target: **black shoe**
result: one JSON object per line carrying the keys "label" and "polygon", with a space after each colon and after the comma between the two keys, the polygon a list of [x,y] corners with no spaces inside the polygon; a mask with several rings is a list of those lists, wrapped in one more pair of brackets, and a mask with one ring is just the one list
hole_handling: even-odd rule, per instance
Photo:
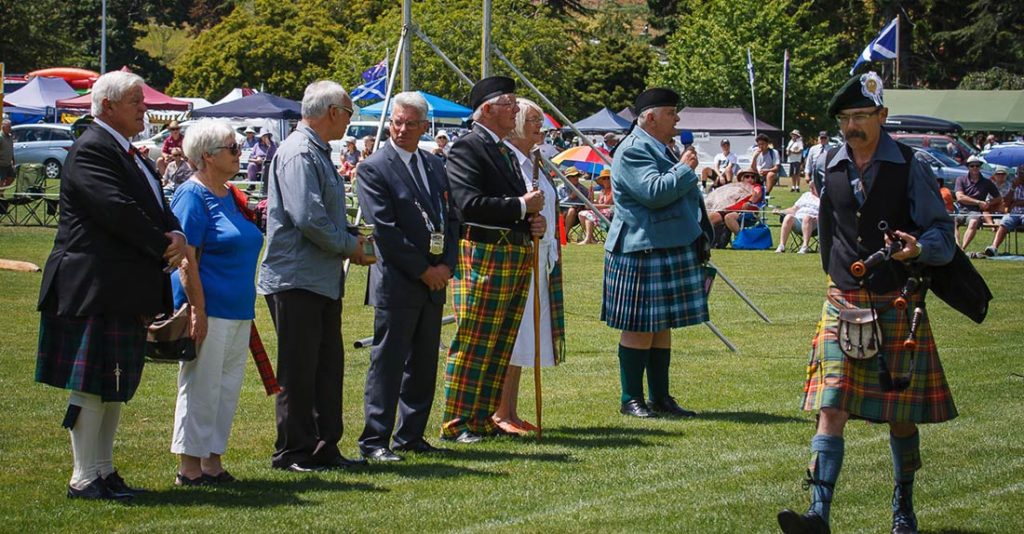
{"label": "black shoe", "polygon": [[632,399],[622,404],[620,410],[621,414],[641,418],[650,418],[657,417],[657,415],[648,409],[647,405],[642,400]]}
{"label": "black shoe", "polygon": [[657,401],[651,401],[648,405],[649,409],[655,413],[678,418],[692,418],[697,416],[696,412],[684,409],[680,406],[673,397],[669,396],[665,398]]}
{"label": "black shoe", "polygon": [[202,476],[210,485],[215,485],[232,483],[238,480],[230,474],[226,469],[216,475],[212,475],[204,473]]}
{"label": "black shoe", "polygon": [[310,462],[295,462],[286,466],[272,466],[276,469],[279,469],[297,473],[305,473],[320,472],[326,470],[324,466]]}
{"label": "black shoe", "polygon": [[103,481],[106,486],[112,493],[121,494],[137,495],[147,493],[148,490],[140,488],[129,487],[117,471],[114,471],[105,478],[103,478]]}
{"label": "black shoe", "polygon": [[67,497],[74,499],[104,500],[127,501],[133,498],[133,494],[123,493],[117,493],[113,492],[107,487],[102,478],[97,478],[81,489],[76,489],[68,485]]}
{"label": "black shoe", "polygon": [[454,437],[448,437],[443,435],[439,438],[443,441],[448,441],[463,444],[474,444],[483,440],[482,436],[467,430],[462,432]]}
{"label": "black shoe", "polygon": [[895,484],[893,495],[893,507],[892,534],[918,534],[916,515],[913,510],[912,497],[912,482],[908,483],[900,484]]}
{"label": "black shoe", "polygon": [[784,509],[777,516],[778,523],[782,531],[786,534],[830,534],[830,528],[828,524],[822,517],[812,511],[802,515],[788,509]]}
{"label": "black shoe", "polygon": [[381,462],[398,462],[403,460],[403,458],[395,453],[391,450],[385,447],[378,447],[380,448],[371,449],[363,452],[362,456],[366,461]]}
{"label": "black shoe", "polygon": [[351,459],[346,458],[340,455],[339,456],[321,463],[320,465],[323,469],[330,470],[344,470],[367,465],[367,461],[363,458]]}
{"label": "black shoe", "polygon": [[411,452],[419,454],[443,454],[451,451],[449,449],[432,446],[426,440],[420,439],[421,440],[399,445],[397,444],[393,446],[392,450],[402,452]]}
{"label": "black shoe", "polygon": [[206,486],[210,484],[208,480],[202,475],[191,479],[180,473],[176,473],[175,484],[177,486],[189,487]]}

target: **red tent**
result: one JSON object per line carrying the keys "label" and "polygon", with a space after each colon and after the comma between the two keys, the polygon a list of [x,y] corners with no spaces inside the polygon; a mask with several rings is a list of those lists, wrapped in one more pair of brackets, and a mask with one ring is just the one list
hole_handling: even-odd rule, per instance
{"label": "red tent", "polygon": [[[176,99],[168,96],[143,83],[144,100],[148,109],[183,111],[189,111],[191,103],[185,101]],[[91,109],[91,92],[74,98],[61,100],[57,100],[55,106],[64,109]]]}

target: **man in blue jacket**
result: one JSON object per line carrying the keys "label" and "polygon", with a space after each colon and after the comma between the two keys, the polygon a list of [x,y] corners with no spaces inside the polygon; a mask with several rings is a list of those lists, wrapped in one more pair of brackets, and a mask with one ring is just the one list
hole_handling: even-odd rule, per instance
{"label": "man in blue jacket", "polygon": [[[636,125],[617,147],[612,167],[612,186],[616,199],[616,215],[607,234],[602,318],[610,327],[622,330],[619,349],[622,414],[646,418],[660,414],[672,417],[692,417],[696,414],[679,406],[669,392],[669,369],[671,357],[671,328],[703,323],[708,319],[707,301],[703,291],[705,242],[710,241],[710,230],[695,170],[697,159],[694,151],[686,151],[680,159],[670,155],[668,144],[675,131],[679,95],[668,89],[657,88],[644,91],[635,101]],[[646,369],[651,403],[644,402],[643,379]]]}

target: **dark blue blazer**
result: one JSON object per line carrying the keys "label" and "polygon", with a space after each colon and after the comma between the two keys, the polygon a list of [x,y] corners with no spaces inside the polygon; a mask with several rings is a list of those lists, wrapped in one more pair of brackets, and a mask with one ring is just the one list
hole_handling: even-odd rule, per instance
{"label": "dark blue blazer", "polygon": [[[422,150],[416,152],[423,163],[431,189],[432,198],[425,198],[414,185],[413,176],[391,143],[387,143],[358,165],[356,172],[356,189],[363,217],[367,223],[373,224],[378,260],[370,269],[367,303],[376,307],[418,307],[428,300],[438,303],[445,303],[446,291],[431,291],[418,277],[430,266],[444,263],[454,272],[457,259],[459,222],[451,201],[444,165],[439,158]],[[423,219],[421,208],[436,222],[440,219],[438,210],[442,210],[445,226],[445,250],[440,256],[429,255],[430,233]]]}

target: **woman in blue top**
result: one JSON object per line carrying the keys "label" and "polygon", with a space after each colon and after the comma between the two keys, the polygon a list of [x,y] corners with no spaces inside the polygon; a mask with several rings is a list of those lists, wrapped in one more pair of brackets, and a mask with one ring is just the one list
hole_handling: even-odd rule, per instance
{"label": "woman in blue top", "polygon": [[243,377],[251,323],[254,318],[255,288],[254,280],[259,252],[262,246],[262,235],[256,226],[245,218],[237,206],[227,184],[238,170],[240,150],[232,129],[225,122],[206,120],[192,126],[184,144],[184,151],[198,171],[176,190],[170,206],[180,222],[189,244],[183,269],[171,276],[176,308],[189,303],[192,315],[192,335],[199,348],[195,361],[181,363],[171,451],[180,455],[180,465],[175,484],[188,486],[228,482],[235,480],[221,465],[238,400]]}

